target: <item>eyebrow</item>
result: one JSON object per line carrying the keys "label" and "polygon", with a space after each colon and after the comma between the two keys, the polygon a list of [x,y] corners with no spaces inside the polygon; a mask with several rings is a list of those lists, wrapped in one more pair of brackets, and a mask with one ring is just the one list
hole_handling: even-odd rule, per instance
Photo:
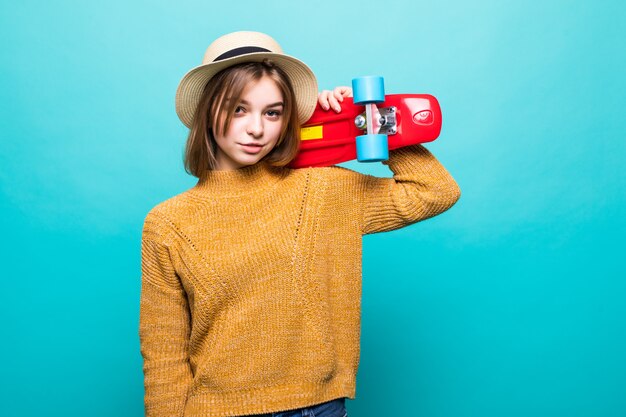
{"label": "eyebrow", "polygon": [[[283,102],[281,101],[282,102],[278,102],[270,104],[264,107],[266,107],[267,108],[280,106],[284,107],[285,106]],[[249,105],[251,104],[245,100],[243,100],[240,101],[242,104]]]}

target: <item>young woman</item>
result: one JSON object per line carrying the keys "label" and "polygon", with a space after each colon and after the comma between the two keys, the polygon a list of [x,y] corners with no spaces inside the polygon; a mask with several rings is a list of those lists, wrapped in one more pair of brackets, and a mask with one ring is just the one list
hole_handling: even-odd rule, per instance
{"label": "young woman", "polygon": [[280,46],[269,36],[254,32],[235,32],[217,39],[208,48],[202,64],[184,75],[176,95],[177,114],[190,131],[185,154],[185,168],[199,179],[196,186],[156,206],[146,217],[142,240],[142,285],[140,315],[140,342],[144,363],[146,416],[240,416],[244,415],[346,417],[344,399],[355,397],[355,383],[359,357],[362,235],[396,229],[441,213],[453,205],[459,197],[459,187],[443,167],[426,149],[419,145],[391,151],[388,163],[394,178],[376,178],[338,167],[293,169],[285,167],[297,154],[300,125],[308,120],[316,104],[335,109],[350,90],[344,87],[318,94],[315,76],[303,62],[282,53]]}

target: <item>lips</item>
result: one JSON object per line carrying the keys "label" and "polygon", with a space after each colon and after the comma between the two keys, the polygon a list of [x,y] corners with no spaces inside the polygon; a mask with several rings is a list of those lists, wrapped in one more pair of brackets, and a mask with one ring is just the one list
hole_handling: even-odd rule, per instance
{"label": "lips", "polygon": [[239,144],[244,151],[255,154],[261,151],[263,145],[258,144],[254,143],[250,143],[246,144]]}

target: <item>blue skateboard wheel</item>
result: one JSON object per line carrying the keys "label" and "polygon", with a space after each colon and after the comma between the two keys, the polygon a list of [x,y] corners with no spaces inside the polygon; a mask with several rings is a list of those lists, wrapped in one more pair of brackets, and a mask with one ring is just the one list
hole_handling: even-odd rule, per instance
{"label": "blue skateboard wheel", "polygon": [[387,135],[381,134],[367,134],[367,135],[356,136],[357,161],[362,162],[375,162],[387,160],[389,156]]}
{"label": "blue skateboard wheel", "polygon": [[353,94],[354,96],[353,100],[355,104],[364,104],[369,103],[384,102],[385,98],[384,89],[384,79],[380,76],[365,76],[361,77],[355,78],[352,81]]}

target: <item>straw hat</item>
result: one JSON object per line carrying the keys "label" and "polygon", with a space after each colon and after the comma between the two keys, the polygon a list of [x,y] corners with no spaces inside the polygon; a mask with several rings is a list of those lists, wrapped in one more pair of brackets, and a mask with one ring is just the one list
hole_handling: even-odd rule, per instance
{"label": "straw hat", "polygon": [[296,58],[284,54],[279,44],[268,35],[258,32],[241,31],[228,34],[221,37],[212,42],[206,51],[201,65],[190,70],[180,81],[176,94],[176,111],[180,119],[187,127],[191,126],[195,111],[205,86],[212,77],[225,68],[241,63],[252,62],[260,62],[267,58],[271,60],[285,72],[289,78],[295,93],[299,122],[304,123],[310,118],[316,106],[318,90],[316,77],[308,66]]}

